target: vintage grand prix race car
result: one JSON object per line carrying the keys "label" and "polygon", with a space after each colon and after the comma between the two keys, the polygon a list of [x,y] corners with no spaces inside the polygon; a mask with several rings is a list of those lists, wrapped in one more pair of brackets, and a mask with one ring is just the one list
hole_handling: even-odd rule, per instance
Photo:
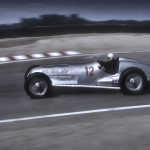
{"label": "vintage grand prix race car", "polygon": [[99,63],[98,61],[94,61],[85,63],[77,64],[71,64],[49,65],[45,65],[33,66],[28,69],[25,74],[25,82],[24,87],[27,94],[32,98],[41,98],[45,97],[51,93],[51,89],[53,86],[66,87],[84,87],[94,88],[117,89],[121,89],[121,91],[125,94],[142,94],[144,91],[147,82],[150,81],[150,64],[143,62],[131,59],[123,58],[118,58],[114,61],[116,61],[115,71],[111,74],[112,73],[107,73],[101,68]]}

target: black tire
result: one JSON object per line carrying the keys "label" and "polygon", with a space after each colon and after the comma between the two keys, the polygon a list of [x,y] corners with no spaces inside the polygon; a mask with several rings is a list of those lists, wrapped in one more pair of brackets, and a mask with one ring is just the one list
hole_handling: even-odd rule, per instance
{"label": "black tire", "polygon": [[34,65],[30,67],[26,70],[24,78],[25,78],[26,81],[27,77],[27,76],[30,71],[34,68],[40,66],[38,65]]}
{"label": "black tire", "polygon": [[44,98],[48,96],[49,96],[51,88],[51,84],[50,80],[46,75],[42,74],[33,74],[29,76],[25,81],[24,87],[27,94],[32,98]]}
{"label": "black tire", "polygon": [[124,94],[130,94],[134,95],[143,94],[145,88],[146,82],[146,77],[144,73],[140,70],[136,69],[129,69],[131,70],[127,70],[122,76],[121,83],[120,82],[121,89]]}

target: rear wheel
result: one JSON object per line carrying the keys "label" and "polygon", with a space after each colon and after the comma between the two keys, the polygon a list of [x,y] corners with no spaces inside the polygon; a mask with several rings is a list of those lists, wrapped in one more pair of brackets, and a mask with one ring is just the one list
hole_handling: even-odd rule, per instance
{"label": "rear wheel", "polygon": [[121,87],[124,94],[142,94],[144,91],[146,80],[144,74],[140,71],[136,70],[134,71],[135,70],[128,72],[124,77],[122,82],[121,85],[122,83]]}
{"label": "rear wheel", "polygon": [[50,84],[48,78],[43,75],[35,75],[37,74],[30,76],[29,77],[26,81],[25,84],[25,90],[28,95],[33,98],[43,98],[47,96],[48,96],[50,88]]}

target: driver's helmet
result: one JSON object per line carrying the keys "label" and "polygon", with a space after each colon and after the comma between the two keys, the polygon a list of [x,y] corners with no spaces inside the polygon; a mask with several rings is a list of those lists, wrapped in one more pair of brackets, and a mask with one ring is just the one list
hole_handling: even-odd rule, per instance
{"label": "driver's helmet", "polygon": [[107,56],[107,60],[109,61],[113,59],[114,58],[114,54],[113,53],[109,53]]}

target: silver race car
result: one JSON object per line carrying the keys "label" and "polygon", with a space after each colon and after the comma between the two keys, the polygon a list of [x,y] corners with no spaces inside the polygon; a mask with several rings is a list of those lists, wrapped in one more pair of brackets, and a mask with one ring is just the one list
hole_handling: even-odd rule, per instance
{"label": "silver race car", "polygon": [[41,98],[45,97],[51,93],[51,89],[53,86],[66,87],[79,87],[94,88],[117,89],[121,89],[121,91],[125,94],[142,94],[144,91],[147,82],[150,81],[150,64],[143,62],[131,59],[123,58],[118,58],[116,59],[115,60],[115,67],[112,73],[110,71],[109,73],[104,70],[100,62],[98,61],[94,61],[85,63],[77,64],[67,64],[53,65],[49,65],[33,66],[28,69],[27,70],[25,74],[25,83],[24,85],[26,93],[32,98]]}

